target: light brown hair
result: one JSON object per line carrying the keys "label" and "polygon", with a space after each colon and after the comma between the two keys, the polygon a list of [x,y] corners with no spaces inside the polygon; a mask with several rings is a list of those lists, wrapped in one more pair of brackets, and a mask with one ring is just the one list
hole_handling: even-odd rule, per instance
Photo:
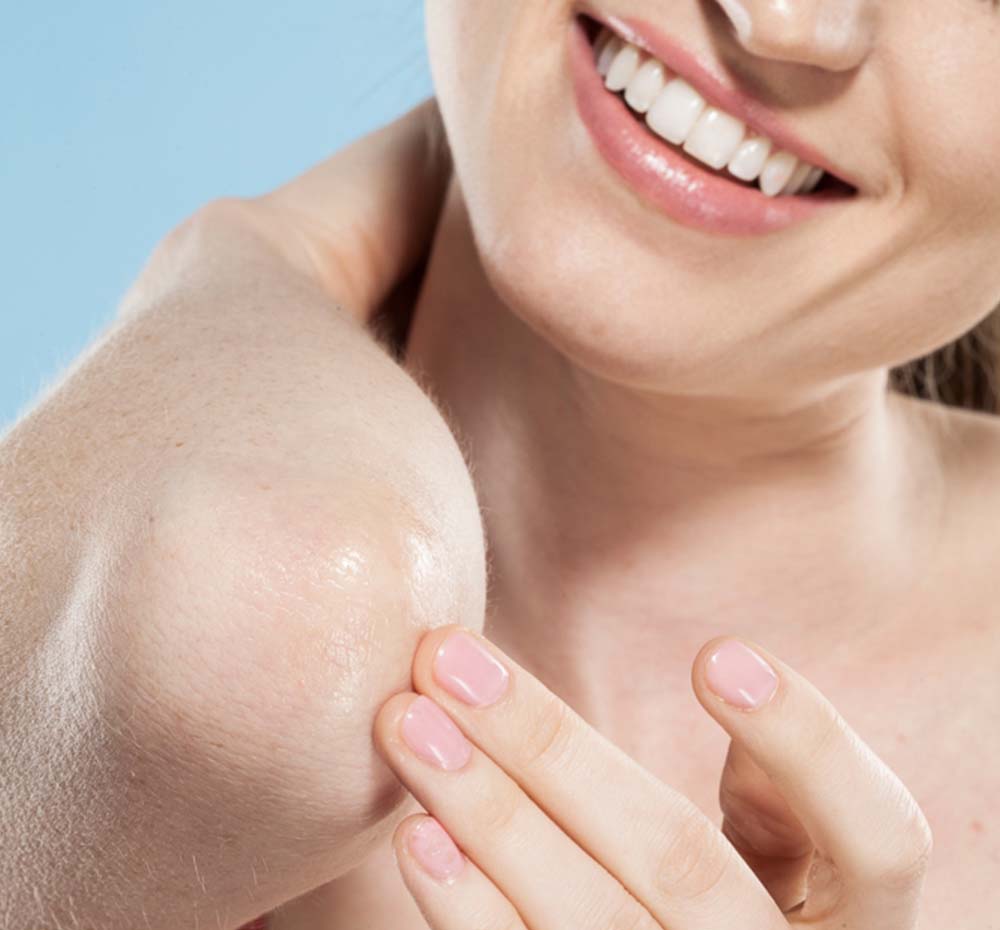
{"label": "light brown hair", "polygon": [[903,393],[959,407],[996,414],[1000,413],[1000,400],[998,386],[1000,378],[1000,306],[977,326],[957,340],[925,356],[892,370],[890,377],[890,386]]}

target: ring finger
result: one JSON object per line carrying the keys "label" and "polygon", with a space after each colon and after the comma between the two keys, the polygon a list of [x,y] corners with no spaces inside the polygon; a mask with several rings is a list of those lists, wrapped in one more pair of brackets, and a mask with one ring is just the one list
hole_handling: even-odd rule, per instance
{"label": "ring finger", "polygon": [[462,854],[447,833],[434,818],[419,814],[405,818],[397,828],[393,838],[393,845],[402,877],[423,916],[432,930],[525,930],[525,925],[513,905],[479,868]]}
{"label": "ring finger", "polygon": [[567,927],[595,930],[618,926],[652,930],[660,926],[623,886],[568,836],[542,811],[509,775],[465,737],[448,716],[432,699],[410,693],[396,695],[384,704],[375,721],[375,741],[385,759],[419,802],[440,821],[465,853],[485,872],[518,910],[528,926],[542,930]]}

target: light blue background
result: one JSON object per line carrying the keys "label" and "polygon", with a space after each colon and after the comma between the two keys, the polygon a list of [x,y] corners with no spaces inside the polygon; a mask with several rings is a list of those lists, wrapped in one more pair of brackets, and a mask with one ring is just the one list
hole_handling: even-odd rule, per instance
{"label": "light blue background", "polygon": [[53,4],[6,2],[0,29],[0,430],[110,321],[118,301],[158,240],[180,220],[213,196],[260,193],[297,173],[349,141],[394,117],[432,92],[424,44],[422,0],[295,0],[267,3],[256,0],[106,0],[101,3],[60,0]]}

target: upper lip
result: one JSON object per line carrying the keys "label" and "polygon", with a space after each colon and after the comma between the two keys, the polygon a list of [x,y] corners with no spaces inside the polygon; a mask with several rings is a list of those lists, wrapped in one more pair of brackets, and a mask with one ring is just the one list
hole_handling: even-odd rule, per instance
{"label": "upper lip", "polygon": [[708,66],[686,47],[650,23],[639,19],[603,14],[584,3],[582,13],[606,26],[625,40],[649,53],[690,84],[711,104],[742,120],[751,130],[772,140],[776,147],[788,151],[802,160],[825,171],[859,190],[861,186],[843,170],[829,161],[822,152],[789,129],[781,117],[759,101],[739,89]]}

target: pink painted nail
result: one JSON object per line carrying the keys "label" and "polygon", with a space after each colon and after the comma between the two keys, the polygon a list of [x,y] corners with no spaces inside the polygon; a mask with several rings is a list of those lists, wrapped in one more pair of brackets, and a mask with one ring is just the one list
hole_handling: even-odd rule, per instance
{"label": "pink painted nail", "polygon": [[509,671],[480,644],[476,638],[464,632],[456,632],[448,636],[438,648],[433,665],[433,676],[441,687],[463,702],[480,707],[490,705],[499,699],[508,687]]}
{"label": "pink painted nail", "polygon": [[754,710],[766,704],[772,697],[777,687],[778,677],[770,665],[743,643],[735,640],[727,640],[708,657],[706,671],[706,681],[710,689],[729,704],[744,710]]}
{"label": "pink painted nail", "polygon": [[433,817],[426,817],[410,829],[407,841],[409,849],[414,858],[424,871],[434,878],[452,883],[463,868],[466,860],[452,839],[438,822]]}
{"label": "pink painted nail", "polygon": [[461,769],[471,757],[471,745],[460,730],[440,707],[427,697],[420,695],[411,702],[401,721],[401,734],[404,741],[417,756],[445,770]]}

